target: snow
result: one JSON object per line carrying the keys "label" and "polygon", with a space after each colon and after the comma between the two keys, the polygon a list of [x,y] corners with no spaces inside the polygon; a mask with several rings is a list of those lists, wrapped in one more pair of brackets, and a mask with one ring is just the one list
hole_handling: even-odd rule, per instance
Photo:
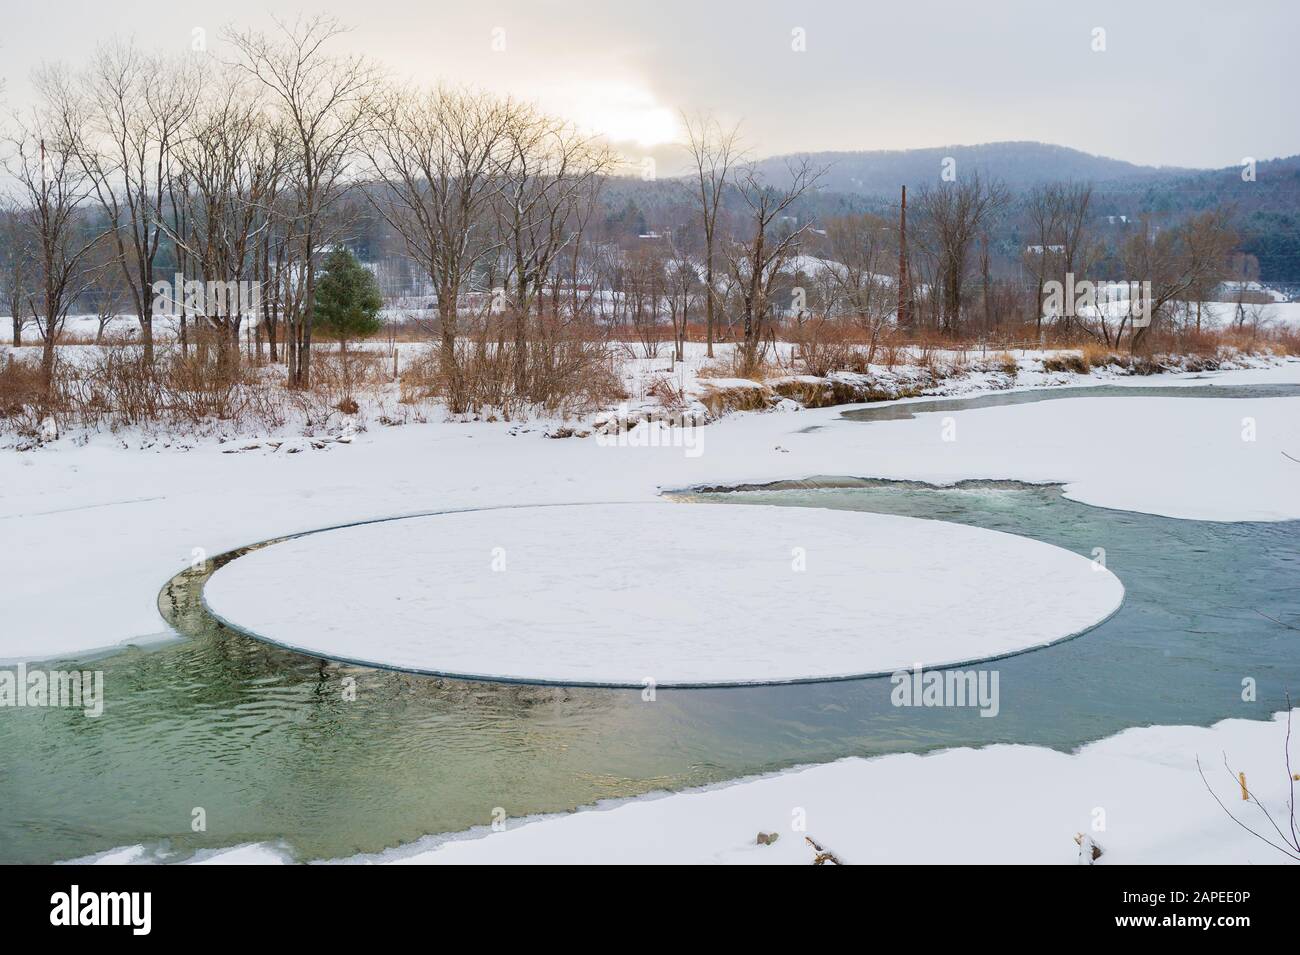
{"label": "snow", "polygon": [[[1002,745],[839,761],[671,795],[655,794],[562,815],[508,821],[504,832],[481,828],[354,860],[419,864],[623,864],[810,864],[814,855],[806,835],[848,864],[1071,864],[1077,860],[1076,833],[1090,835],[1104,850],[1097,864],[1256,864],[1285,862],[1286,857],[1238,827],[1215,801],[1197,770],[1198,757],[1215,795],[1244,822],[1276,839],[1258,804],[1243,802],[1235,773],[1244,771],[1252,793],[1275,819],[1288,820],[1290,783],[1284,760],[1285,715],[1266,721],[1234,718],[1208,728],[1168,726],[1131,729],[1068,754],[1041,747]],[[759,831],[780,834],[772,845],[756,844]]]}
{"label": "snow", "polygon": [[[1097,506],[1205,521],[1280,521],[1300,518],[1300,465],[1284,455],[1300,456],[1300,398],[1196,400],[1150,397],[1080,398],[949,413],[925,413],[910,421],[877,422],[857,441],[850,435],[846,456],[877,461],[867,475],[853,468],[854,476],[908,479],[944,484],[966,479],[1012,479],[1033,483],[1063,483],[1066,497]],[[946,420],[953,423],[952,441],[939,440]],[[785,445],[798,454],[801,435]]]}
{"label": "snow", "polygon": [[226,849],[202,854],[191,860],[192,864],[209,865],[271,865],[284,864],[287,860],[283,849],[262,844],[247,844]]}
{"label": "snow", "polygon": [[[0,577],[12,583],[0,593],[0,662],[49,659],[168,635],[155,603],[159,587],[194,560],[261,540],[376,517],[491,505],[654,500],[662,490],[839,475],[952,483],[969,477],[1064,483],[1070,497],[1086,503],[1178,517],[1232,521],[1300,518],[1300,465],[1282,455],[1300,456],[1300,398],[1194,399],[1136,397],[1063,399],[1037,404],[926,414],[903,421],[864,423],[841,419],[842,408],[734,415],[693,431],[694,445],[609,446],[589,438],[547,439],[545,424],[437,423],[387,428],[373,424],[348,444],[334,443],[295,454],[278,454],[269,446],[231,454],[250,442],[171,441],[134,435],[91,434],[83,444],[66,437],[32,452],[0,454]],[[1267,369],[1113,381],[1127,385],[1300,382],[1300,361]],[[1242,441],[1243,417],[1255,419],[1256,441]],[[947,417],[955,424],[955,441],[943,441]]]}
{"label": "snow", "polygon": [[[419,671],[538,682],[673,686],[826,679],[977,660],[1017,652],[1077,634],[1113,614],[1124,597],[1118,578],[1086,558],[1027,538],[943,522],[883,515],[772,507],[652,503],[481,510],[345,528],[272,545],[239,558],[215,573],[204,591],[209,607],[224,620],[275,642],[321,656]],[[971,573],[978,566],[997,566],[997,575]]]}
{"label": "snow", "polygon": [[[1287,859],[1233,822],[1215,799],[1246,825],[1279,841],[1264,817],[1264,809],[1287,831],[1291,783],[1285,766],[1286,713],[1270,719],[1230,719],[1209,727],[1160,726],[1131,729],[1068,754],[1042,747],[1006,745],[841,760],[672,794],[659,792],[627,800],[611,800],[570,813],[505,819],[503,832],[485,826],[459,833],[432,836],[381,853],[334,860],[345,863],[451,864],[809,864],[815,854],[804,838],[810,837],[846,864],[1074,864],[1079,856],[1075,835],[1091,837],[1104,851],[1097,864],[1277,864]],[[195,861],[285,862],[285,847],[245,844]],[[91,862],[161,861],[141,845],[100,855]],[[1255,802],[1242,802],[1237,772],[1244,772]],[[771,845],[757,845],[758,832],[778,834]]]}
{"label": "snow", "polygon": [[[707,521],[722,505],[670,505],[656,500],[662,490],[844,475],[947,483],[977,477],[1060,483],[1076,501],[1176,517],[1232,521],[1300,518],[1299,467],[1282,453],[1300,457],[1300,398],[1175,400],[1137,395],[1148,386],[1300,382],[1300,361],[1265,369],[1131,379],[1021,372],[1017,385],[1104,383],[1134,388],[1133,398],[1074,398],[1029,405],[922,414],[911,420],[867,423],[842,420],[844,408],[733,415],[695,431],[696,445],[609,446],[590,438],[547,439],[549,424],[435,423],[359,431],[350,443],[301,442],[301,454],[278,453],[270,441],[157,438],[134,432],[63,437],[34,451],[0,454],[0,574],[11,584],[0,596],[0,660],[46,659],[169,636],[155,605],[158,587],[192,561],[255,541],[378,517],[495,505],[633,501]],[[1208,729],[1169,726],[1131,730],[1070,755],[1024,745],[856,759],[670,796],[647,798],[539,821],[510,819],[504,834],[482,830],[428,839],[367,861],[664,861],[809,862],[811,851],[789,825],[797,808],[807,817],[807,834],[848,861],[1073,862],[1077,832],[1090,832],[1094,809],[1105,809],[1107,829],[1092,835],[1106,852],[1100,862],[1270,862],[1282,858],[1234,825],[1205,791],[1194,765],[1198,753],[1226,806],[1256,823],[1221,763],[1225,751],[1275,816],[1283,810],[1282,729],[1276,722],[1230,721]],[[285,861],[285,849],[257,844],[198,854],[192,861]],[[100,861],[161,861],[160,853],[133,846],[99,857]],[[968,391],[1006,386],[979,373],[944,385]],[[772,847],[753,844],[758,831],[782,834]]]}
{"label": "snow", "polygon": [[178,851],[163,847],[148,848],[143,845],[118,848],[78,859],[68,860],[62,864],[83,865],[134,865],[176,862],[182,864],[209,865],[272,865],[285,864],[293,860],[288,849],[284,844],[247,843],[227,848],[199,850],[186,859]]}

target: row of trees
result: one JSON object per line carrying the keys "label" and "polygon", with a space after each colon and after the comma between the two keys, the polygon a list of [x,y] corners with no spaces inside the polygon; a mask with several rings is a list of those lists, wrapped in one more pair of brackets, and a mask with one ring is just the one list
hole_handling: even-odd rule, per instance
{"label": "row of trees", "polygon": [[[247,307],[222,296],[156,295],[156,282],[252,283],[261,290],[257,332],[294,387],[308,387],[323,255],[375,225],[437,301],[436,325],[442,376],[454,386],[463,374],[456,344],[468,323],[502,355],[519,392],[529,378],[533,342],[551,343],[596,320],[628,329],[656,348],[666,318],[680,358],[689,327],[702,319],[708,353],[722,333],[737,340],[743,365],[753,366],[780,320],[839,320],[874,344],[896,318],[900,234],[895,217],[853,211],[814,223],[804,210],[825,172],[806,161],[791,163],[779,185],[763,179],[741,151],[738,132],[704,116],[684,120],[692,174],[664,186],[673,197],[647,236],[617,243],[602,225],[601,191],[618,171],[618,160],[601,142],[527,103],[457,88],[420,89],[392,81],[367,58],[330,53],[340,25],[319,16],[282,25],[276,34],[228,31],[232,60],[155,57],[123,42],[109,45],[81,72],[51,66],[37,76],[41,104],[14,120],[6,164],[21,193],[0,215],[1,279],[17,342],[29,321],[41,338],[44,380],[50,381],[58,332],[74,304],[92,302],[103,317],[124,303],[137,315],[146,363],[154,360],[154,326],[162,311],[177,316],[183,349],[192,333],[215,339],[217,365],[235,363]],[[1108,230],[1096,214],[1089,185],[1052,184],[1015,199],[1004,185],[972,172],[916,195],[906,251],[909,332],[984,336],[1011,327],[1095,336],[1111,344],[1138,345],[1148,328],[1134,329],[1130,314],[1051,312],[1048,284],[1106,277],[1150,281],[1153,313],[1168,317],[1180,302],[1204,300],[1231,271],[1236,242],[1227,213],[1213,209],[1166,229],[1144,220]]]}
{"label": "row of trees", "polygon": [[[624,296],[610,311],[614,320],[633,326],[642,343],[659,342],[667,329],[681,339],[681,312],[705,313],[706,340],[713,343],[715,314],[723,317],[717,332],[753,347],[755,330],[770,331],[772,319],[821,327],[830,322],[873,347],[887,331],[961,339],[1096,341],[1109,347],[1137,347],[1156,330],[1174,323],[1200,329],[1201,304],[1219,297],[1224,280],[1238,279],[1238,298],[1246,281],[1257,276],[1248,257],[1236,251],[1238,239],[1229,212],[1215,208],[1168,225],[1145,218],[1115,223],[1096,214],[1090,184],[1052,183],[1020,196],[974,172],[960,180],[923,189],[910,201],[905,302],[906,327],[897,328],[900,222],[871,213],[847,213],[797,227],[780,219],[815,173],[796,167],[787,191],[760,190],[743,168],[732,171],[731,199],[708,225],[719,238],[712,256],[707,232],[692,245],[690,229],[662,229],[607,271],[603,280]],[[714,179],[710,167],[702,163],[703,201],[673,209],[677,223],[713,216]],[[1076,301],[1080,289],[1091,282],[1097,300]],[[1247,314],[1240,301],[1234,307],[1239,319]],[[765,220],[767,229],[746,229]],[[1130,290],[1126,282],[1150,283]]]}
{"label": "row of trees", "polygon": [[[1041,341],[1048,329],[1063,340],[1074,341],[1090,337],[1114,348],[1126,342],[1135,348],[1161,324],[1182,320],[1187,307],[1211,300],[1222,283],[1236,276],[1244,268],[1229,210],[1213,208],[1166,226],[1144,216],[1131,221],[1098,216],[1093,204],[1093,187],[1086,183],[1049,183],[1016,198],[1000,183],[973,173],[956,182],[922,190],[916,204],[917,224],[909,271],[917,283],[907,290],[917,322],[955,337],[988,336],[1002,326]],[[1099,301],[1076,300],[1077,291],[1090,283]],[[1137,287],[1115,289],[1115,282]]]}
{"label": "row of trees", "polygon": [[41,104],[15,120],[7,164],[22,193],[4,212],[5,286],[17,340],[30,320],[45,346],[43,365],[48,379],[58,332],[73,305],[110,281],[122,281],[139,322],[146,361],[153,358],[155,322],[161,309],[179,310],[183,343],[188,325],[216,333],[223,361],[235,360],[245,309],[209,295],[197,304],[178,287],[169,301],[156,296],[155,283],[178,275],[203,284],[248,282],[261,288],[261,324],[274,359],[284,359],[292,386],[308,386],[321,260],[324,251],[346,240],[366,212],[383,217],[438,294],[443,342],[455,342],[458,294],[476,269],[504,293],[519,346],[558,296],[556,276],[573,265],[597,189],[614,162],[610,153],[589,137],[525,104],[455,89],[418,90],[392,83],[369,61],[326,52],[341,28],[329,18],[314,18],[283,25],[278,35],[231,31],[226,37],[237,56],[231,63],[152,57],[127,44],[110,45],[81,73],[47,67],[38,77]]}

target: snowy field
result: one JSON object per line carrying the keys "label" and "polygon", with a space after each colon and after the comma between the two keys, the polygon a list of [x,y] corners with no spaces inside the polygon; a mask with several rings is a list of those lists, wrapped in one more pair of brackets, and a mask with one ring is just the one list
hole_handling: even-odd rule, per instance
{"label": "snowy field", "polygon": [[[1300,328],[1300,302],[1275,301],[1259,308],[1260,323],[1267,328]],[[82,341],[93,341],[99,330],[99,318],[93,314],[70,315],[65,321],[64,334]],[[1211,302],[1202,304],[1202,321],[1206,327],[1229,327],[1233,322],[1236,311],[1236,305],[1230,302]],[[104,335],[111,338],[133,339],[139,337],[139,321],[133,313],[113,316],[105,325]],[[167,316],[159,316],[154,323],[154,336],[160,340],[176,339],[179,327],[177,319]],[[12,342],[12,319],[6,315],[0,315],[0,344]],[[401,321],[409,317],[408,311],[389,309],[382,314],[385,320]],[[24,342],[30,343],[40,341],[37,329],[29,322],[23,333]]]}
{"label": "snowy field", "polygon": [[[1084,557],[1026,538],[949,523],[883,515],[784,508],[664,503],[551,507],[474,511],[340,529],[276,544],[239,558],[217,571],[204,589],[207,603],[224,621],[286,646],[321,656],[417,671],[556,683],[671,686],[793,681],[885,673],[913,666],[952,664],[1012,653],[1078,634],[1109,616],[1121,603],[1124,590],[1113,574]],[[971,572],[980,565],[1000,568],[995,578]]]}

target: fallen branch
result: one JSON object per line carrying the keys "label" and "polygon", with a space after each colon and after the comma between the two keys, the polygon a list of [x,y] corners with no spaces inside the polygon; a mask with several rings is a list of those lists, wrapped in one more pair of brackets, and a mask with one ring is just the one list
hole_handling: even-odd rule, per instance
{"label": "fallen branch", "polygon": [[824,848],[809,836],[805,836],[805,841],[815,850],[816,854],[812,865],[823,865],[829,862],[835,865],[843,865],[844,863],[832,852]]}

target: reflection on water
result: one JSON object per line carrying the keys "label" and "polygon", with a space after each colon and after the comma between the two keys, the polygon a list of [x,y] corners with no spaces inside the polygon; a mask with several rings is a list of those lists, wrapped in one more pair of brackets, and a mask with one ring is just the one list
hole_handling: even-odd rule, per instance
{"label": "reflection on water", "polygon": [[[286,841],[301,860],[371,852],[425,835],[489,823],[495,806],[512,815],[569,809],[598,799],[710,782],[802,762],[960,744],[1025,741],[1066,748],[1139,724],[1211,722],[1229,716],[1264,718],[1282,705],[1288,688],[1300,695],[1300,633],[1265,618],[1300,624],[1300,522],[1265,524],[1199,523],[1100,509],[1067,501],[1056,488],[982,482],[941,489],[885,482],[840,482],[844,485],[696,495],[694,500],[839,508],[946,519],[1033,537],[1089,556],[1099,546],[1128,591],[1119,614],[1084,637],[992,664],[1000,670],[1001,712],[996,719],[980,718],[976,710],[898,709],[889,704],[889,680],[707,690],[660,690],[650,703],[636,690],[569,689],[452,681],[333,664],[277,649],[226,631],[195,608],[193,578],[163,595],[165,613],[190,639],[94,661],[105,672],[106,712],[97,721],[70,710],[9,710],[0,714],[0,862],[72,858],[119,845],[165,841],[178,852],[250,841]],[[1241,680],[1257,680],[1260,702],[1241,702]],[[190,832],[194,808],[206,810],[207,832]]]}

